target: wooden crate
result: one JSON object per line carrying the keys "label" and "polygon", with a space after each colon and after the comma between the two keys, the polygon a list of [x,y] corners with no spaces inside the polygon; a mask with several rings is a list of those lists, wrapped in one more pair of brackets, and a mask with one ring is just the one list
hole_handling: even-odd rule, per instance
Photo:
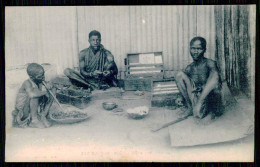
{"label": "wooden crate", "polygon": [[151,102],[151,106],[154,107],[174,106],[178,105],[175,102],[176,98],[178,97],[180,93],[177,87],[176,83],[174,79],[164,79],[166,80],[154,81],[153,80],[152,85]]}
{"label": "wooden crate", "polygon": [[163,79],[164,73],[163,56],[162,52],[151,52],[147,53],[135,53],[127,54],[127,58],[125,59],[126,75],[124,82],[124,89],[127,90],[136,90],[147,91],[151,91],[151,87],[152,81],[156,80],[160,80]]}
{"label": "wooden crate", "polygon": [[130,91],[136,90],[145,91],[150,91],[151,89],[151,83],[152,79],[150,78],[138,78],[134,79],[126,79],[124,82],[124,89]]}

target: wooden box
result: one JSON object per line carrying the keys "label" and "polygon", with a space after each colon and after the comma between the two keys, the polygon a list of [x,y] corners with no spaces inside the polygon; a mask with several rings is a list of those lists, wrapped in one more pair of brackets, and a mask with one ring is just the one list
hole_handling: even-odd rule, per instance
{"label": "wooden box", "polygon": [[164,79],[166,80],[157,81],[153,81],[152,83],[151,102],[151,106],[154,107],[174,106],[178,105],[175,102],[176,98],[178,97],[180,93],[177,87],[176,83],[174,79]]}
{"label": "wooden box", "polygon": [[127,54],[127,58],[125,60],[126,70],[126,74],[124,82],[124,89],[127,90],[151,91],[151,87],[152,81],[157,80],[162,80],[164,75],[163,55],[162,52],[151,52],[147,53],[135,53]]}

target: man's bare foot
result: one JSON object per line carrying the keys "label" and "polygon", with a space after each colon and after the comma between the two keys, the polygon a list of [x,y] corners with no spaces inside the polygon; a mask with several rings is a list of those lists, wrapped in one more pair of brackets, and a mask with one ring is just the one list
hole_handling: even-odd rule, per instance
{"label": "man's bare foot", "polygon": [[206,117],[202,118],[202,119],[194,117],[195,121],[198,125],[208,125],[212,123],[215,119],[215,116],[213,114],[209,113]]}
{"label": "man's bare foot", "polygon": [[69,89],[77,90],[80,89],[78,86],[71,84],[73,85],[70,85]]}
{"label": "man's bare foot", "polygon": [[192,112],[189,108],[185,107],[181,107],[181,110],[178,114],[178,118],[184,118],[188,116],[191,116],[192,114]]}
{"label": "man's bare foot", "polygon": [[41,120],[45,127],[47,128],[51,126],[52,124],[52,123],[48,121],[46,117],[42,116],[44,117],[41,117]]}
{"label": "man's bare foot", "polygon": [[99,89],[102,90],[100,89],[105,90],[109,88],[109,86],[107,85],[99,85]]}
{"label": "man's bare foot", "polygon": [[37,119],[34,120],[33,119],[29,125],[30,127],[35,128],[45,128],[45,126],[42,122]]}

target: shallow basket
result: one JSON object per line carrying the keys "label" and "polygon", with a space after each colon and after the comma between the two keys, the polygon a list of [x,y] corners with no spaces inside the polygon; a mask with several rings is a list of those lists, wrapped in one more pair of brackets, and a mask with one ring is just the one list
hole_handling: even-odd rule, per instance
{"label": "shallow basket", "polygon": [[58,123],[67,124],[77,123],[85,120],[89,118],[89,115],[86,114],[86,117],[80,118],[69,118],[59,119],[53,118],[53,114],[50,114],[50,119]]}
{"label": "shallow basket", "polygon": [[61,104],[64,109],[69,112],[70,111],[76,111],[85,115],[84,117],[77,118],[73,118],[67,117],[69,118],[58,119],[53,117],[53,114],[56,114],[58,112],[62,112],[67,113],[63,111],[62,111],[60,107],[55,103],[51,106],[51,109],[50,110],[54,112],[50,112],[49,116],[52,121],[59,123],[66,124],[70,124],[80,122],[85,120],[89,118],[90,116],[86,113],[81,112],[80,109],[77,108],[73,106],[64,104]]}

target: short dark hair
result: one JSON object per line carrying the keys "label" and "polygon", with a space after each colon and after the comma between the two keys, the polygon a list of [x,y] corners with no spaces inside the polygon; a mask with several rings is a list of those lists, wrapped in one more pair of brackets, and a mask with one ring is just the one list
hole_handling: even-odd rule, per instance
{"label": "short dark hair", "polygon": [[99,31],[94,30],[89,33],[89,38],[91,38],[93,36],[99,36],[97,37],[101,38],[101,35]]}
{"label": "short dark hair", "polygon": [[199,37],[194,37],[190,42],[190,47],[195,41],[199,40],[201,43],[202,48],[205,49],[206,49],[206,45],[207,45],[205,38],[201,37],[197,36]]}
{"label": "short dark hair", "polygon": [[27,74],[30,76],[35,77],[40,73],[38,72],[44,71],[44,69],[40,64],[34,63],[30,63],[27,68]]}

